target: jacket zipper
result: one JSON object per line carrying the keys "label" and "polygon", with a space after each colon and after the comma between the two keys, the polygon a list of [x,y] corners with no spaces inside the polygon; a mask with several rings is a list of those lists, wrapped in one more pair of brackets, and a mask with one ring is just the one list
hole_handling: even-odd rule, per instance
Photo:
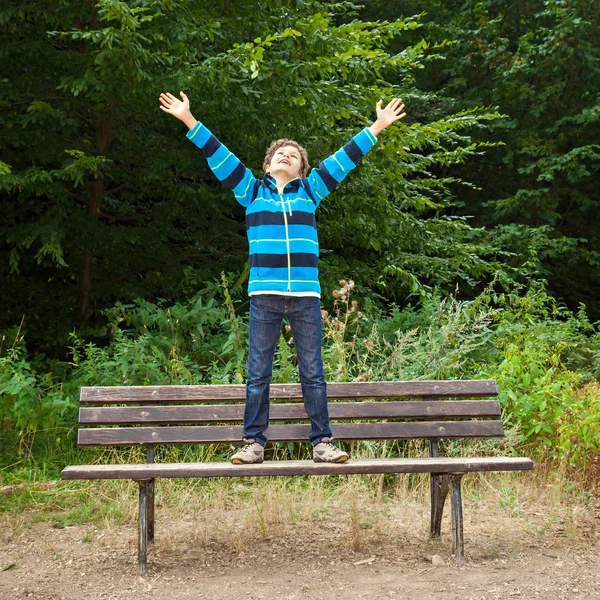
{"label": "jacket zipper", "polygon": [[[282,208],[284,218],[286,241],[287,258],[288,268],[288,287],[287,291],[290,292],[291,290],[291,266],[290,245],[289,236],[287,215],[286,214],[285,203],[282,192],[279,192]],[[290,216],[291,214],[291,206],[290,209]]]}

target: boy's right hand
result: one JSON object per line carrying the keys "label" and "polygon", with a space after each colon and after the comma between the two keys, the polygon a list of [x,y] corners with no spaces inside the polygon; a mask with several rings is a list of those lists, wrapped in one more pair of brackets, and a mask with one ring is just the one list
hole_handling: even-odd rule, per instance
{"label": "boy's right hand", "polygon": [[187,125],[189,129],[193,129],[197,123],[197,121],[190,112],[190,105],[189,100],[185,93],[181,92],[180,93],[182,100],[177,99],[176,97],[169,93],[160,93],[159,100],[161,104],[159,108],[163,111],[174,116]]}

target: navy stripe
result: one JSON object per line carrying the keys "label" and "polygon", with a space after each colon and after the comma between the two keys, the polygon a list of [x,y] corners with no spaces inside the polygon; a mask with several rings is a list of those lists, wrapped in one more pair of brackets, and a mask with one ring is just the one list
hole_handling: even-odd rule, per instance
{"label": "navy stripe", "polygon": [[317,203],[308,183],[304,177],[302,181],[303,186],[308,195],[315,205],[317,207]]}
{"label": "navy stripe", "polygon": [[316,171],[324,182],[329,192],[333,191],[337,184],[338,183],[330,174],[322,161]]}
{"label": "navy stripe", "polygon": [[352,140],[346,144],[343,148],[346,153],[356,166],[360,160],[363,156],[363,152],[355,141]]}
{"label": "navy stripe", "polygon": [[261,186],[261,180],[257,179],[254,183],[253,187],[253,191],[251,197],[251,202],[255,200],[258,195],[258,192]]}
{"label": "navy stripe", "polygon": [[294,210],[291,216],[288,212],[287,219],[288,225],[309,225],[316,228],[316,219],[314,213],[305,212],[298,210]]}
{"label": "navy stripe", "polygon": [[[285,225],[283,212],[258,211],[260,212],[251,213],[246,215],[246,227],[248,228],[264,225]],[[307,225],[316,227],[316,219],[313,213],[304,212],[296,210],[292,215],[287,214],[287,221],[288,225]]]}
{"label": "navy stripe", "polygon": [[[250,267],[269,268],[288,268],[288,262],[287,254],[264,254],[250,254]],[[318,265],[318,258],[315,254],[309,253],[290,253],[290,259],[291,267],[311,267],[316,268]]]}
{"label": "navy stripe", "polygon": [[230,175],[225,178],[222,182],[225,187],[232,190],[241,182],[244,177],[246,170],[244,164],[240,162],[235,168]]}
{"label": "navy stripe", "polygon": [[219,149],[222,144],[215,136],[211,134],[210,138],[202,148],[202,150],[205,155],[207,159],[213,156],[215,152]]}
{"label": "navy stripe", "polygon": [[316,268],[318,265],[318,255],[311,253],[290,253],[291,265],[293,267],[311,267]]}

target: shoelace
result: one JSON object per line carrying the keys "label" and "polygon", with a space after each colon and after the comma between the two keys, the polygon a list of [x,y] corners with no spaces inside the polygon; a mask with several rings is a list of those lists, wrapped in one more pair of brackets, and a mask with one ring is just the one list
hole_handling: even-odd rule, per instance
{"label": "shoelace", "polygon": [[327,448],[331,450],[339,450],[332,440],[328,440],[330,441],[324,442],[322,441],[321,443],[326,445]]}
{"label": "shoelace", "polygon": [[250,449],[254,446],[256,445],[260,445],[258,442],[254,441],[252,442],[245,440],[243,445],[241,449],[243,450]]}

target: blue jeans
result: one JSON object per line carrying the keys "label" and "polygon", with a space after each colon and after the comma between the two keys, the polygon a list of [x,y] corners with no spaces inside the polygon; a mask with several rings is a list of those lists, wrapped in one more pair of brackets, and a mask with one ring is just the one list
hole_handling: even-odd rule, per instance
{"label": "blue jeans", "polygon": [[322,321],[320,305],[320,299],[316,297],[298,297],[269,294],[250,296],[249,354],[244,419],[244,438],[253,438],[264,446],[267,441],[265,434],[269,421],[269,395],[274,353],[281,330],[282,321],[285,316],[290,323],[297,354],[298,364],[304,404],[311,423],[308,439],[313,446],[324,437],[331,437],[328,411],[326,386],[321,353],[322,331]]}

